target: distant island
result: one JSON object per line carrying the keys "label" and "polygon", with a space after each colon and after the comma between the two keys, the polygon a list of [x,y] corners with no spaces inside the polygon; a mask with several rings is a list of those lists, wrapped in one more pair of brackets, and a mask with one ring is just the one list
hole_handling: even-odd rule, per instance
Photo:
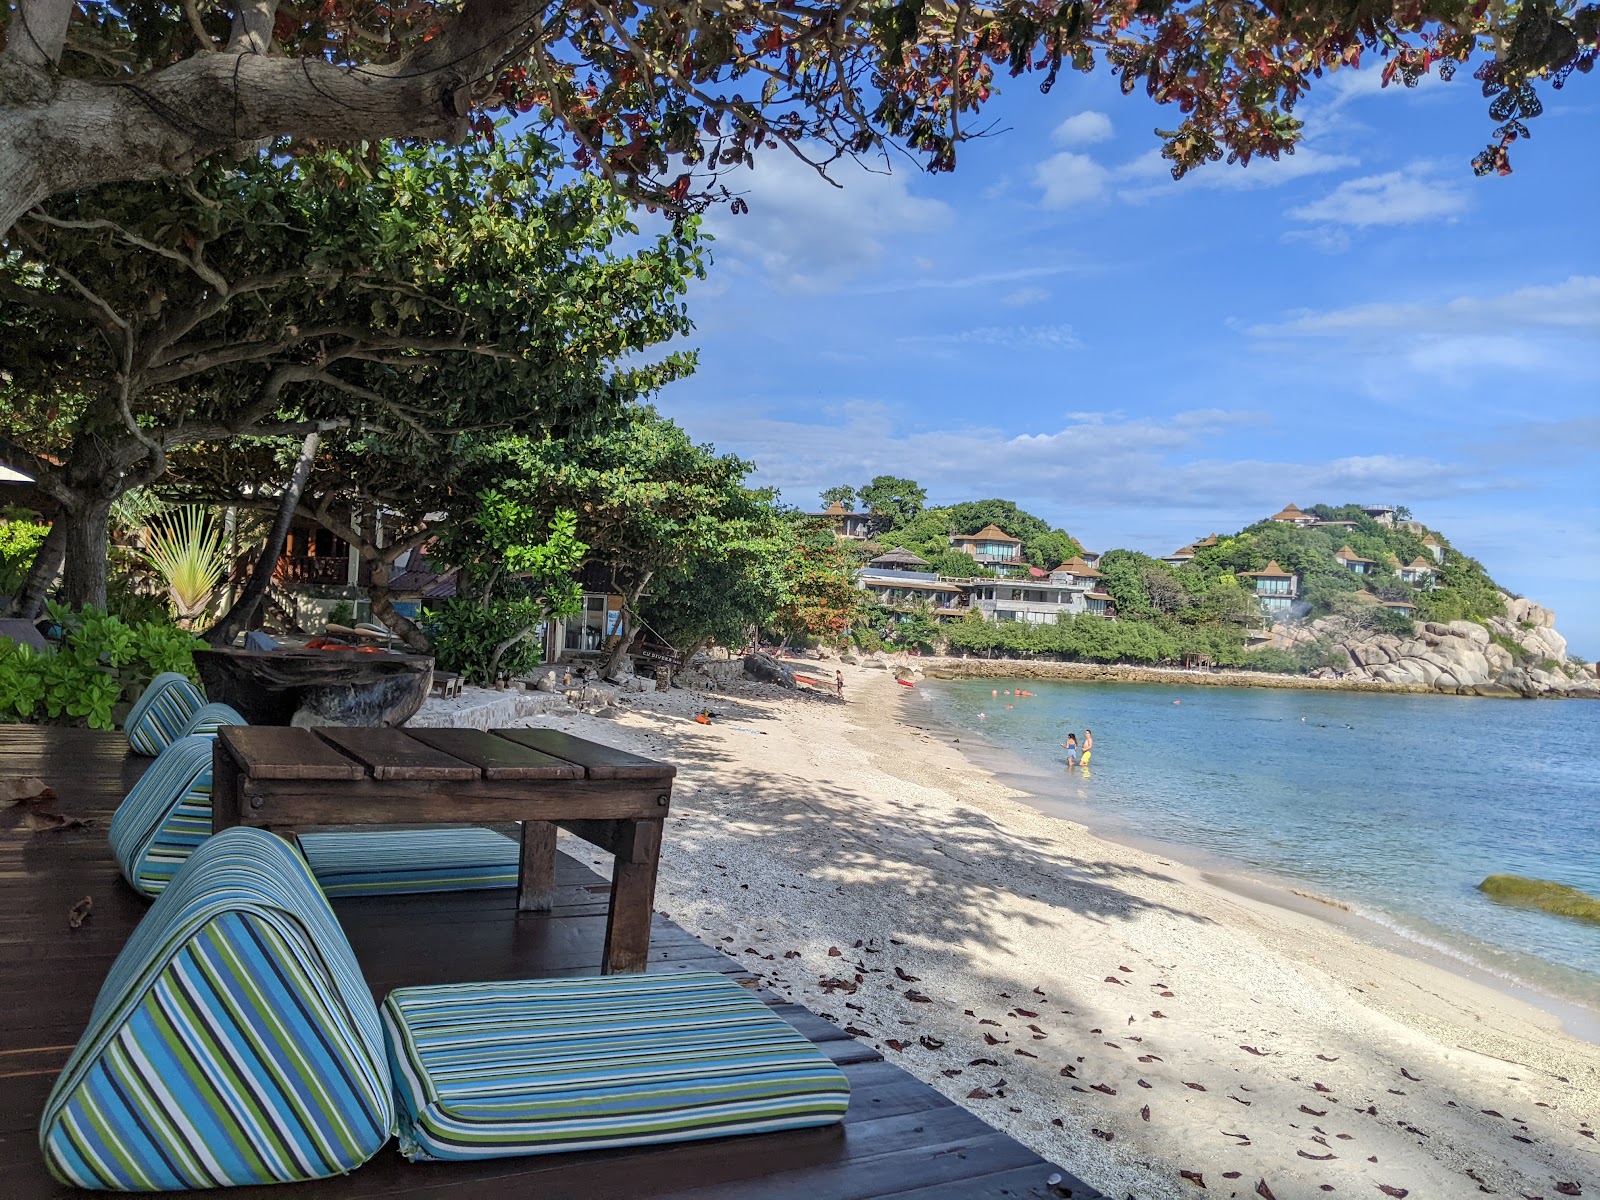
{"label": "distant island", "polygon": [[1600,696],[1595,667],[1570,654],[1549,610],[1498,587],[1483,566],[1397,504],[1292,504],[1232,534],[1209,533],[1160,558],[1126,549],[1095,551],[1008,500],[992,499],[926,508],[924,491],[911,480],[882,476],[861,488],[830,488],[813,520],[829,523],[857,560],[856,584],[869,598],[851,633],[855,646],[868,654],[887,649],[997,659],[1263,672],[1354,684],[1383,685],[1487,696]]}

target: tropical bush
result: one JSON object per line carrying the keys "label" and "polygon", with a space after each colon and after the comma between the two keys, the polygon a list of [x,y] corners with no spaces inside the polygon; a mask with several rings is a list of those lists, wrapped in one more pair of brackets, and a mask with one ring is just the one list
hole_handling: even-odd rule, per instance
{"label": "tropical bush", "polygon": [[503,650],[496,671],[490,672],[497,648],[526,629],[542,626],[548,611],[531,596],[513,598],[494,599],[485,604],[475,600],[454,599],[426,608],[422,623],[432,642],[437,667],[460,674],[470,683],[486,687],[495,683],[494,674],[513,678],[533,671],[543,660],[542,642],[531,639],[514,642]]}
{"label": "tropical bush", "polygon": [[194,678],[193,651],[204,643],[166,621],[149,621],[131,625],[99,608],[74,611],[52,604],[48,614],[63,633],[59,646],[42,652],[0,637],[0,721],[86,726],[96,729],[113,729],[118,702],[135,698],[156,674],[175,671]]}
{"label": "tropical bush", "polygon": [[34,560],[38,549],[46,537],[49,527],[37,521],[29,511],[12,507],[0,512],[0,595],[14,596],[21,587]]}

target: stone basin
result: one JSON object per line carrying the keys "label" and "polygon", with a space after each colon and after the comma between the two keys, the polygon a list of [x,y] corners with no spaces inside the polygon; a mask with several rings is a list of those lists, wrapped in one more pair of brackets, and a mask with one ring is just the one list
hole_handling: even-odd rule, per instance
{"label": "stone basin", "polygon": [[208,700],[231,705],[253,725],[399,727],[415,713],[431,691],[434,661],[430,656],[352,651],[288,649],[266,651],[220,648],[195,651],[194,660]]}

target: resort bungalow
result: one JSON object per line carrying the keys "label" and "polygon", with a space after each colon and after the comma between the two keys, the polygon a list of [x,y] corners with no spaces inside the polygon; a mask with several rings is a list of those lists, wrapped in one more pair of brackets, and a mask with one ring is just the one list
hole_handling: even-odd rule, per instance
{"label": "resort bungalow", "polygon": [[1433,564],[1418,556],[1407,566],[1397,566],[1396,570],[1401,581],[1423,589],[1432,587],[1437,573]]}
{"label": "resort bungalow", "polygon": [[1384,601],[1381,606],[1409,618],[1415,615],[1416,608],[1415,604],[1409,601]]}
{"label": "resort bungalow", "polygon": [[1095,590],[1087,593],[1084,598],[1087,611],[1094,614],[1106,616],[1114,615],[1115,610],[1113,598],[1109,594],[1099,590]]}
{"label": "resort bungalow", "polygon": [[1422,537],[1422,544],[1432,556],[1436,564],[1442,564],[1444,557],[1444,546],[1435,535],[1429,533]]}
{"label": "resort bungalow", "polygon": [[971,556],[980,565],[1006,574],[1019,573],[1025,565],[1022,561],[1022,542],[991,523],[973,535],[952,535],[950,542],[953,549]]}
{"label": "resort bungalow", "polygon": [[1361,575],[1369,574],[1375,565],[1375,561],[1358,556],[1348,545],[1344,545],[1334,556],[1336,560],[1354,573]]}
{"label": "resort bungalow", "polygon": [[1049,572],[1050,582],[1055,585],[1087,591],[1097,587],[1102,574],[1080,557],[1075,557],[1060,564]]}
{"label": "resort bungalow", "polygon": [[1298,594],[1298,576],[1285,570],[1274,560],[1258,571],[1241,573],[1239,577],[1253,581],[1257,599],[1264,612],[1269,616],[1287,613],[1291,608]]}
{"label": "resort bungalow", "polygon": [[1186,545],[1179,548],[1170,554],[1162,557],[1161,561],[1176,567],[1184,565],[1192,560],[1195,556],[1196,551],[1194,545]]}
{"label": "resort bungalow", "polygon": [[974,579],[965,584],[968,606],[982,613],[986,619],[998,622],[1016,621],[1037,624],[1056,624],[1064,617],[1090,610],[1085,598],[1086,589],[1079,585],[1045,582]]}
{"label": "resort bungalow", "polygon": [[963,589],[960,585],[942,580],[929,569],[930,563],[908,550],[894,549],[874,558],[856,574],[857,587],[871,594],[879,603],[892,608],[931,606],[938,615],[948,616],[966,608]]}
{"label": "resort bungalow", "polygon": [[1081,557],[1088,566],[1092,568],[1097,568],[1102,556],[1101,552],[1095,552],[1084,550]]}
{"label": "resort bungalow", "polygon": [[870,532],[871,514],[854,512],[846,509],[842,504],[836,501],[822,512],[806,513],[807,517],[831,522],[837,536],[854,540],[866,540]]}
{"label": "resort bungalow", "polygon": [[1318,519],[1315,515],[1301,511],[1296,505],[1289,503],[1280,512],[1268,518],[1270,521],[1287,523],[1302,527],[1308,527],[1316,524]]}

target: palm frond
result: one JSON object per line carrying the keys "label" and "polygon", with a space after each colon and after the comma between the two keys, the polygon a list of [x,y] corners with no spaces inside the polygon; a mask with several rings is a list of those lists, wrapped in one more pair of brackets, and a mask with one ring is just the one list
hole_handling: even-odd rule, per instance
{"label": "palm frond", "polygon": [[222,546],[222,530],[217,523],[208,521],[206,510],[199,505],[184,505],[151,526],[146,558],[163,582],[181,619],[193,619],[206,609],[222,577],[226,564]]}

